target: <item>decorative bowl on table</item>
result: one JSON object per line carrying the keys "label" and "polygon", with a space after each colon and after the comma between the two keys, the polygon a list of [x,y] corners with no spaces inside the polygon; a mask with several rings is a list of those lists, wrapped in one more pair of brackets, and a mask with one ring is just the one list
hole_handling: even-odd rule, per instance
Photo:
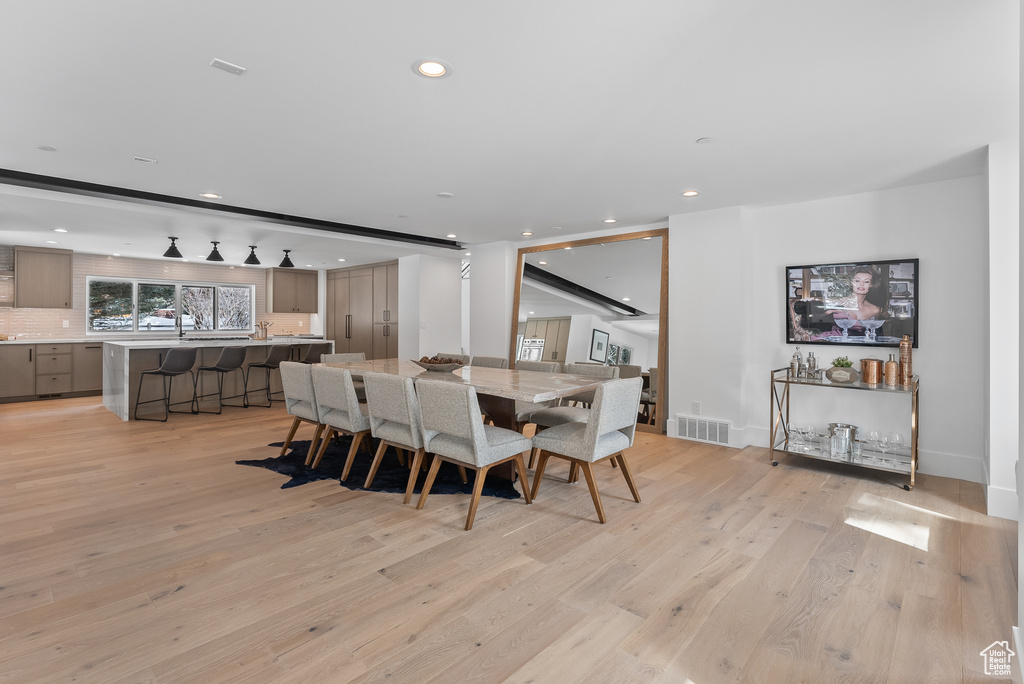
{"label": "decorative bowl on table", "polygon": [[419,360],[412,360],[413,363],[428,371],[435,372],[451,372],[459,368],[463,367],[463,363],[457,360],[445,358],[433,358],[423,357]]}

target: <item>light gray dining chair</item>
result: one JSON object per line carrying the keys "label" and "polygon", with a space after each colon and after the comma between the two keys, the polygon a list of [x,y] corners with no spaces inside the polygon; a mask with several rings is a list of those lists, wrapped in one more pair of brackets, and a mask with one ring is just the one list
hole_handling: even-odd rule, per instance
{"label": "light gray dining chair", "polygon": [[414,452],[410,464],[411,469],[403,503],[408,503],[411,499],[424,453],[419,404],[412,379],[389,374],[366,372],[363,376],[366,393],[371,435],[380,441],[363,487],[370,488],[387,447],[392,446],[398,451],[401,459],[402,449]]}
{"label": "light gray dining chair", "polygon": [[435,355],[439,358],[454,359],[460,361],[465,365],[467,365],[470,363],[471,357],[460,353],[444,353],[440,352]]}
{"label": "light gray dining chair", "polygon": [[[611,379],[620,377],[620,369],[615,366],[608,366],[582,362],[580,363],[570,363],[565,366],[564,372],[568,374],[584,375]],[[594,390],[588,390],[567,397],[567,399],[575,402],[588,405],[593,403],[594,397]]]}
{"label": "light gray dining chair", "polygon": [[348,352],[346,353],[325,353],[321,355],[321,363],[352,363],[365,361],[365,352]]}
{"label": "light gray dining chair", "polygon": [[[321,363],[353,363],[365,361],[365,352],[348,352],[346,353],[326,353],[321,355]],[[360,401],[365,403],[365,389],[362,380],[353,380],[353,384]]]}
{"label": "light gray dining chair", "polygon": [[484,356],[473,356],[469,365],[471,366],[486,367],[504,369],[508,369],[508,360],[502,357]]}
{"label": "light gray dining chair", "polygon": [[613,364],[613,367],[619,368],[619,378],[642,377],[642,369],[640,365],[622,364]]}
{"label": "light gray dining chair", "polygon": [[[572,471],[578,468],[583,470],[600,522],[605,523],[606,519],[592,467],[594,463],[610,457],[618,465],[636,502],[640,503],[640,497],[625,458],[624,451],[633,445],[636,426],[636,412],[642,385],[641,377],[608,381],[597,388],[590,419],[585,423],[567,423],[543,431],[532,437],[533,451],[539,458],[533,482],[532,497],[536,499],[548,459],[553,456],[570,461]],[[571,472],[570,481],[574,479]]]}
{"label": "light gray dining chair", "polygon": [[655,420],[658,397],[658,369],[655,367],[649,367],[649,387],[641,393],[640,403],[644,405],[644,411],[648,418],[647,424],[652,424]]}
{"label": "light gray dining chair", "polygon": [[286,361],[279,364],[286,411],[294,418],[279,455],[284,456],[299,426],[303,422],[315,425],[315,432],[307,454],[312,453],[317,449],[324,426],[320,421],[311,372],[311,365]]}
{"label": "light gray dining chair", "polygon": [[315,469],[319,466],[331,438],[340,434],[352,435],[352,440],[340,479],[343,483],[347,479],[357,452],[364,438],[370,434],[370,424],[367,404],[360,403],[350,370],[323,366],[313,366],[312,371],[312,379],[320,422],[326,426],[326,432],[315,457],[311,448],[305,463]]}
{"label": "light gray dining chair", "polygon": [[531,447],[533,442],[516,431],[484,424],[475,390],[472,386],[420,379],[416,384],[422,420],[423,448],[434,456],[417,505],[420,510],[424,505],[442,461],[447,461],[476,471],[472,495],[465,527],[467,531],[472,529],[487,472],[492,466],[514,460],[527,504],[532,503],[523,455]]}

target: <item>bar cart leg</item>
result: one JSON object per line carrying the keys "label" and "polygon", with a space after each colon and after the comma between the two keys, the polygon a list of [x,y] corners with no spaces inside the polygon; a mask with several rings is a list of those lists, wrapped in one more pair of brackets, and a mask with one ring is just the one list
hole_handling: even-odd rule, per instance
{"label": "bar cart leg", "polygon": [[781,397],[778,392],[778,384],[776,380],[776,374],[778,370],[771,371],[770,430],[769,460],[772,466],[778,466],[778,461],[773,457],[779,434],[780,426],[785,436],[784,444],[788,449],[789,431],[789,383],[782,383],[784,388]]}
{"label": "bar cart leg", "polygon": [[919,393],[918,395],[919,384],[916,378],[913,379],[912,398],[911,431],[911,456],[910,479],[909,485],[904,486],[905,490],[910,491],[915,487],[916,472],[918,461],[918,429],[919,407]]}

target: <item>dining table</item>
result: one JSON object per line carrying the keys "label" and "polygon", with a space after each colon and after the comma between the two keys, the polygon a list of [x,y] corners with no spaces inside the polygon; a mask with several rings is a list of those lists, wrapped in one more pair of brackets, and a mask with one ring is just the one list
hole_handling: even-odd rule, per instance
{"label": "dining table", "polygon": [[[323,365],[350,370],[354,379],[361,379],[365,372],[383,373],[405,377],[469,385],[475,388],[481,410],[497,427],[516,429],[516,401],[539,403],[563,398],[595,388],[608,379],[594,376],[472,366],[466,365],[454,370],[438,371],[428,370],[413,362],[393,358],[350,362],[331,362]],[[514,467],[510,462],[506,467],[492,467],[489,474],[506,479],[515,479]]]}

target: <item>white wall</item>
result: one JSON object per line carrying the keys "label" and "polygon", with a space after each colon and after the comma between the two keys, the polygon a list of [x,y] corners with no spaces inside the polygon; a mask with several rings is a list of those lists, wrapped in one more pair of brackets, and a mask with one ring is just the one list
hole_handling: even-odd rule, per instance
{"label": "white wall", "polygon": [[473,246],[471,259],[470,316],[470,349],[464,349],[464,354],[507,357],[511,332],[512,306],[517,248],[507,242]]}
{"label": "white wall", "polygon": [[1019,258],[1020,245],[1019,232],[1019,146],[1016,140],[989,145],[986,174],[989,224],[987,252],[988,313],[992,328],[986,351],[986,424],[987,437],[984,462],[988,514],[1016,520],[1018,506],[1014,467],[1018,458],[1019,402],[1020,297]]}
{"label": "white wall", "polygon": [[[648,366],[649,340],[641,336],[618,329],[598,316],[586,314],[572,315],[567,343],[566,362],[590,361],[590,348],[592,337],[592,331],[596,329],[609,333],[609,344],[632,347],[633,351],[631,365],[641,365],[645,370]],[[655,354],[657,346],[655,341]]]}
{"label": "white wall", "polygon": [[[769,370],[786,365],[794,347],[784,343],[784,268],[788,265],[920,257],[919,348],[914,350],[914,372],[921,376],[920,471],[981,482],[985,424],[983,415],[984,355],[988,326],[985,303],[986,253],[985,190],[980,176],[804,203],[762,208],[734,208],[670,217],[670,329],[669,434],[675,434],[674,418],[694,401],[702,401],[702,415],[733,421],[734,445],[768,445]],[[866,429],[897,429],[909,433],[909,400],[905,410],[882,397],[866,394],[860,404],[839,391],[807,389],[818,393],[798,408],[819,408],[819,413],[797,422],[850,421]],[[887,353],[885,349],[843,347],[841,353],[855,359]],[[822,361],[830,361],[830,351],[822,351]]]}
{"label": "white wall", "polygon": [[462,327],[462,284],[460,259],[436,257],[427,255],[413,255],[399,259],[399,359],[418,359],[423,356],[456,349],[461,345]]}

